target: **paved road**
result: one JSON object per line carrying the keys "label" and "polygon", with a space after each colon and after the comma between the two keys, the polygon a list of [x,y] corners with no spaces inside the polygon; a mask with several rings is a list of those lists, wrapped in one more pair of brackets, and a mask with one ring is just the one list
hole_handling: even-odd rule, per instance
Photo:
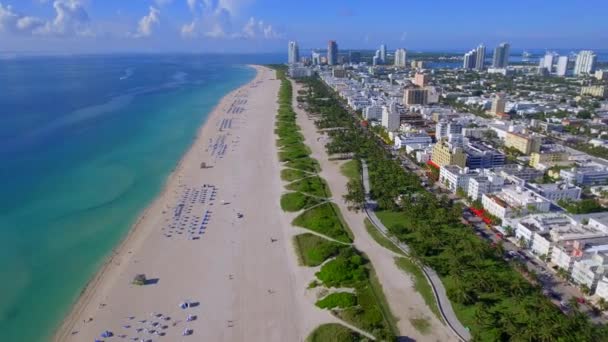
{"label": "paved road", "polygon": [[[433,290],[441,315],[452,331],[463,341],[468,341],[472,338],[467,328],[463,326],[456,316],[449,300],[447,296],[446,291],[439,277],[435,271],[427,266],[423,266],[422,269]],[[369,193],[370,189],[368,169],[366,162],[362,160],[362,176],[367,200],[365,211],[368,217],[373,224],[385,237],[389,239],[401,249],[404,253],[409,254],[409,247],[395,238],[389,235],[388,229],[378,218],[372,209],[368,209],[368,205],[372,206],[375,204],[370,201]]]}

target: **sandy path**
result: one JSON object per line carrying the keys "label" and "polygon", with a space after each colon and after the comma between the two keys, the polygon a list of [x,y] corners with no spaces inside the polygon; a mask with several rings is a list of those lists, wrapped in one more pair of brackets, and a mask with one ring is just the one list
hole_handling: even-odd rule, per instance
{"label": "sandy path", "polygon": [[[277,94],[280,83],[270,69],[256,66],[257,76],[253,81],[226,96],[209,117],[192,146],[168,181],[164,191],[147,210],[104,268],[92,282],[55,336],[56,341],[93,341],[105,330],[132,338],[137,337],[161,341],[302,341],[314,327],[324,322],[335,321],[329,313],[315,308],[305,289],[311,275],[298,265],[290,238],[293,233],[289,225],[290,217],[282,213],[279,202],[282,185],[274,140],[274,119],[277,109]],[[181,215],[203,216],[203,212],[210,211],[210,220],[203,234],[193,233],[199,240],[188,240],[189,232],[170,227],[180,201],[188,188],[191,192]],[[144,272],[148,278],[157,279],[155,284],[136,286],[130,284],[134,276]],[[182,310],[177,306],[187,298],[198,306]],[[215,189],[216,195],[191,195],[196,191],[206,190]],[[137,332],[138,328],[164,332],[162,337],[145,331]],[[184,329],[192,329],[192,336],[181,336]],[[196,315],[196,320],[186,322],[187,315]],[[201,226],[191,219],[185,226]],[[201,169],[201,161],[213,167]],[[162,314],[160,319],[151,313]],[[113,336],[109,341],[122,339]]]}
{"label": "sandy path", "polygon": [[[365,253],[371,261],[383,287],[384,292],[392,312],[398,319],[398,327],[401,334],[417,341],[459,341],[444,324],[438,320],[426,305],[422,297],[413,289],[411,277],[397,267],[394,262],[395,254],[376,243],[366,230],[364,225],[365,213],[349,211],[343,197],[346,193],[346,184],[348,180],[339,170],[344,161],[330,161],[324,147],[325,143],[325,137],[318,133],[313,121],[309,119],[305,111],[297,107],[296,96],[294,95],[293,106],[297,113],[297,121],[301,128],[306,140],[306,144],[312,149],[312,157],[319,161],[322,169],[320,176],[327,181],[333,196],[333,200],[339,207],[345,220],[355,236],[355,245],[357,249]],[[432,327],[430,333],[423,335],[412,326],[410,318],[427,317]],[[302,86],[292,82],[295,95]]]}

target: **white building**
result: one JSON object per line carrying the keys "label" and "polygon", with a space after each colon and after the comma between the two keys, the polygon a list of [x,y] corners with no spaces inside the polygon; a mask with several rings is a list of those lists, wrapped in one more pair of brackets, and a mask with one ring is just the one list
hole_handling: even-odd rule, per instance
{"label": "white building", "polygon": [[296,41],[289,41],[288,46],[288,63],[290,64],[294,64],[299,62],[299,49],[298,45]]}
{"label": "white building", "polygon": [[397,67],[403,67],[403,68],[407,66],[407,53],[405,49],[401,48],[396,50],[395,49],[394,60],[394,65]]}
{"label": "white building", "polygon": [[566,76],[567,72],[568,64],[568,56],[560,56],[558,59],[556,69],[556,75],[561,77]]}
{"label": "white building", "polygon": [[483,194],[499,192],[504,186],[504,178],[501,177],[492,173],[484,176],[475,177],[469,178],[468,191],[468,196],[474,201],[480,199]]}
{"label": "white building", "polygon": [[467,168],[462,168],[456,165],[444,165],[440,169],[439,181],[447,187],[450,191],[456,192],[460,188],[466,193],[468,192],[469,182],[470,178],[478,176],[480,174],[477,172],[472,172]]}
{"label": "white building", "polygon": [[557,202],[563,200],[578,201],[580,198],[582,192],[582,188],[572,185],[563,183],[559,183],[539,184],[528,183],[526,186],[541,196],[553,202]]}
{"label": "white building", "polygon": [[591,185],[604,184],[608,182],[608,168],[602,165],[598,164],[590,164],[580,167],[575,167],[571,169],[564,169],[560,170],[560,177],[569,183],[573,184],[582,185]]}
{"label": "white building", "polygon": [[608,256],[605,251],[599,251],[589,257],[579,260],[574,261],[571,275],[573,282],[579,285],[586,285],[590,290],[592,295],[595,291],[599,281],[606,273],[608,265]]}
{"label": "white building", "polygon": [[407,133],[405,134],[395,135],[394,140],[394,144],[396,149],[405,148],[406,146],[417,145],[418,149],[424,148],[432,144],[432,140],[430,136],[426,133]]}
{"label": "white building", "polygon": [[598,282],[596,288],[595,295],[606,300],[608,300],[608,278],[605,274]]}
{"label": "white building", "polygon": [[382,106],[382,113],[381,124],[387,131],[392,132],[399,130],[400,126],[400,112],[397,108],[397,103],[393,102],[387,106]]}
{"label": "white building", "polygon": [[593,51],[587,50],[583,50],[578,53],[575,64],[574,71],[574,75],[578,76],[585,74],[590,74],[595,71],[595,66],[597,55]]}
{"label": "white building", "polygon": [[532,211],[537,212],[549,212],[551,202],[535,193],[520,186],[503,188],[502,191],[496,194],[482,194],[482,204],[485,210],[491,214],[503,220],[508,218],[522,216]]}
{"label": "white building", "polygon": [[375,104],[377,105],[372,105],[365,108],[363,115],[366,120],[377,120],[382,118],[383,109],[382,105]]}

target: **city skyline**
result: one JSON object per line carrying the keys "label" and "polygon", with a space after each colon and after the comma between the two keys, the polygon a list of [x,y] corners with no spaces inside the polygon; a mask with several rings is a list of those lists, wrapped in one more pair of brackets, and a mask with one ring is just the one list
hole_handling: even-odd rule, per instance
{"label": "city skyline", "polygon": [[[0,0],[0,37],[3,41],[2,51],[61,52],[158,52],[165,51],[188,52],[283,52],[285,44],[291,40],[298,40],[301,49],[322,48],[329,39],[339,42],[342,49],[376,49],[380,44],[416,50],[460,49],[482,43],[486,46],[495,46],[505,41],[523,49],[605,49],[608,35],[602,15],[608,7],[604,2],[594,0],[572,6],[551,6],[545,1],[534,3],[514,1],[506,8],[490,4],[470,7],[475,11],[462,11],[458,4],[442,1],[423,3],[411,3],[391,2],[389,7],[362,2],[309,3],[305,6],[272,0],[147,0],[136,2],[85,0]],[[568,17],[569,25],[560,25],[558,18]],[[504,25],[515,21],[518,25]]]}

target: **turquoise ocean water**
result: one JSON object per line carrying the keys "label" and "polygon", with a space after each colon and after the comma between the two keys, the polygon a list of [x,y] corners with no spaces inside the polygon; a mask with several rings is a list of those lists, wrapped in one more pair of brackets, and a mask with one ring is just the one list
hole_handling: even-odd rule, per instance
{"label": "turquoise ocean water", "polygon": [[0,341],[47,341],[83,288],[142,211],[161,190],[164,182],[192,141],[199,127],[212,109],[225,94],[250,80],[254,75],[253,69],[243,66],[243,62],[273,62],[275,57],[234,56],[229,58],[218,56],[89,56],[81,57],[30,58],[0,61]]}

